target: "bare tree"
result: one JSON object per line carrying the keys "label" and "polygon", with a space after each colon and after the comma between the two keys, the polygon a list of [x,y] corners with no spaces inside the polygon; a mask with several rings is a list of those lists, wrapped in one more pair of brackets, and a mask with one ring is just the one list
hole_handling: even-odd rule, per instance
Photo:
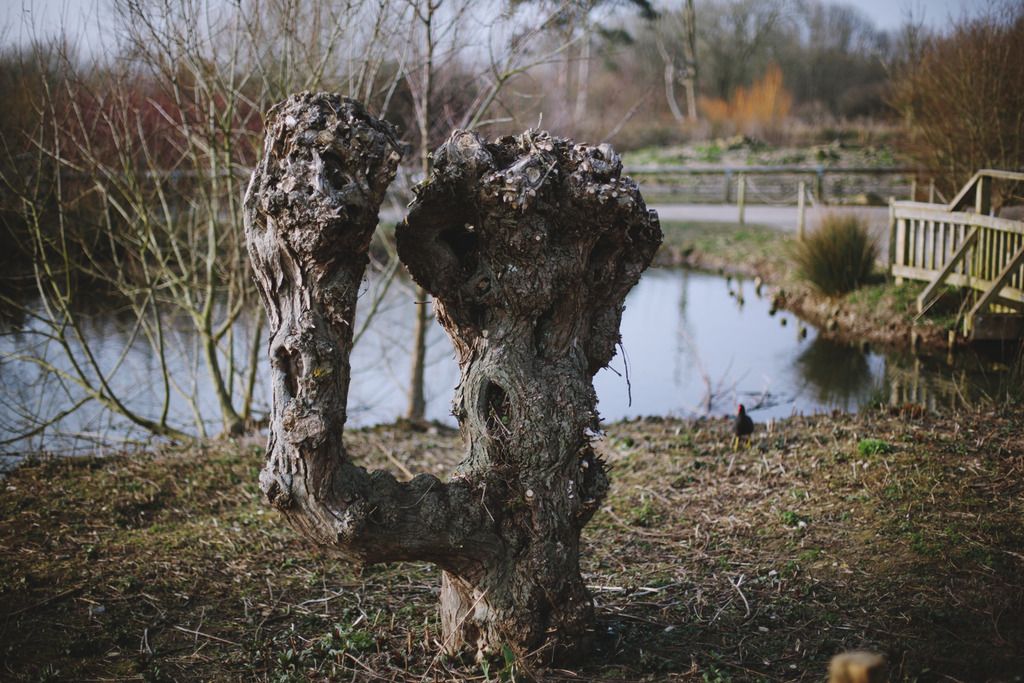
{"label": "bare tree", "polygon": [[[420,68],[407,72],[406,79],[412,93],[419,138],[419,169],[423,177],[427,177],[431,169],[430,144],[431,123],[433,119],[431,107],[435,80],[435,54],[445,34],[454,31],[461,15],[467,8],[463,2],[456,10],[456,16],[444,26],[437,26],[438,13],[443,4],[443,0],[409,0],[415,22],[413,35],[420,35],[422,55]],[[408,402],[406,416],[409,420],[420,421],[424,419],[426,403],[425,396],[425,375],[428,327],[431,317],[426,291],[418,285],[415,290],[415,301],[416,309]]]}
{"label": "bare tree", "polygon": [[435,153],[431,175],[418,188],[408,219],[398,227],[398,251],[416,280],[435,297],[438,317],[454,343],[462,376],[453,407],[467,445],[466,459],[448,484],[427,473],[402,483],[386,472],[367,473],[348,459],[343,443],[354,308],[378,209],[399,160],[393,130],[353,102],[333,96],[306,94],[290,98],[269,113],[265,152],[246,195],[246,234],[257,280],[270,322],[274,400],[268,458],[260,483],[268,498],[300,532],[361,563],[427,559],[444,569],[441,605],[446,651],[472,647],[482,655],[508,645],[523,655],[541,648],[550,659],[583,652],[593,630],[593,605],[579,572],[579,534],[608,490],[604,466],[589,444],[598,424],[592,376],[613,357],[625,296],[653,257],[661,236],[656,216],[647,210],[634,182],[621,176],[621,162],[608,145],[594,148],[533,131],[488,144],[475,133],[457,131]]}
{"label": "bare tree", "polygon": [[535,8],[550,15],[550,31],[547,38],[556,46],[554,51],[559,57],[553,62],[555,89],[550,87],[550,78],[545,81],[546,106],[545,117],[557,127],[570,130],[579,130],[590,113],[589,106],[594,66],[604,59],[613,59],[614,46],[624,38],[628,41],[632,39],[619,20],[622,9],[635,12],[646,19],[652,19],[657,15],[653,4],[647,0],[513,0],[513,4]]}
{"label": "bare tree", "polygon": [[763,71],[772,57],[769,51],[764,49],[774,36],[791,0],[720,0],[705,4],[696,18],[698,22],[696,30],[702,77],[706,88],[719,98],[729,99],[736,87],[749,83],[755,75]]}
{"label": "bare tree", "polygon": [[[571,2],[564,0],[544,9],[537,15],[527,17],[512,11],[502,12],[487,4],[461,0],[406,0],[410,9],[408,35],[411,54],[403,77],[412,97],[418,140],[417,168],[420,178],[426,178],[431,170],[432,152],[439,130],[447,131],[455,124],[471,131],[489,123],[486,117],[508,85],[518,76],[538,65],[548,63],[566,50],[568,44],[556,42],[554,46],[538,49],[539,39],[550,34]],[[412,357],[406,418],[415,421],[423,420],[426,406],[424,378],[427,354],[427,334],[432,318],[427,292],[418,285],[415,290],[416,313],[412,347]],[[470,63],[476,58],[468,53],[472,50],[483,52],[485,42],[488,59],[486,67],[470,72],[470,80],[454,85],[460,91],[470,90],[474,97],[454,104],[456,111],[439,121],[438,109],[450,107],[447,103],[439,104],[436,99],[436,86],[439,72],[450,74],[458,60]]]}
{"label": "bare tree", "polygon": [[[1019,85],[1024,76],[1024,3],[1018,1],[999,6],[973,19],[958,21],[947,35],[924,37],[902,64],[895,68],[890,101],[902,115],[910,133],[906,146],[914,157],[935,175],[939,189],[949,197],[978,170],[984,168],[1018,170],[1024,167],[1024,92]],[[1020,183],[1000,182],[993,187],[992,205],[997,211],[1005,203],[1020,198],[1024,190]]]}
{"label": "bare tree", "polygon": [[[678,121],[686,119],[694,122],[697,118],[697,97],[698,65],[696,43],[696,14],[693,0],[686,0],[685,8],[681,11],[665,13],[660,16],[654,30],[655,43],[664,64],[664,86],[667,103],[674,118]],[[686,113],[685,117],[679,108],[675,93],[675,86],[677,82],[683,83],[686,99]]]}
{"label": "bare tree", "polygon": [[[52,355],[22,354],[22,358],[61,380],[76,409],[85,400],[98,403],[146,431],[178,439],[207,436],[210,425],[220,423],[220,431],[237,433],[251,424],[262,327],[241,232],[241,195],[260,146],[262,109],[291,91],[327,85],[374,96],[389,84],[382,65],[391,47],[376,38],[392,35],[394,14],[388,1],[366,6],[327,0],[310,3],[270,0],[238,5],[184,0],[117,3],[117,39],[107,56],[85,65],[64,54],[58,83],[47,83],[33,136],[34,156],[4,166],[3,185],[18,196],[24,230],[29,234],[40,305],[10,300],[35,321],[34,334],[61,351],[59,364]],[[129,312],[135,325],[120,351],[100,353],[83,329],[81,303],[86,283],[110,298],[118,309]],[[126,359],[136,344],[147,344],[160,369],[156,386],[150,387],[150,407],[132,403],[133,383],[124,379]],[[190,356],[193,350],[176,348],[172,331],[185,324],[196,341],[204,377],[182,377],[171,371],[173,354]],[[199,403],[200,385],[208,386],[218,408],[214,417]],[[61,411],[26,424],[25,432],[35,432],[68,413]],[[191,420],[170,408],[184,404]]]}

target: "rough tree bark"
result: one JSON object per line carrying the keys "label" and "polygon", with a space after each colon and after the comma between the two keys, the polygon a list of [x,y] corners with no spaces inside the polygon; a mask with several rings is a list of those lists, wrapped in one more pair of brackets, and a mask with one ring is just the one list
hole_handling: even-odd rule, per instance
{"label": "rough tree bark", "polygon": [[524,653],[543,647],[550,659],[581,651],[592,633],[593,607],[578,570],[579,531],[596,510],[608,487],[603,466],[589,445],[598,424],[591,376],[613,356],[624,298],[648,264],[661,238],[656,216],[647,211],[633,181],[620,177],[621,163],[608,146],[588,147],[534,132],[488,144],[474,134],[458,132],[436,152],[434,173],[421,185],[407,221],[399,227],[399,251],[415,278],[435,296],[439,318],[455,342],[462,375],[454,406],[467,444],[466,458],[449,483],[425,474],[401,483],[387,472],[368,472],[349,461],[342,442],[355,303],[380,202],[399,158],[391,126],[372,118],[356,103],[333,96],[302,94],[276,106],[268,115],[266,146],[246,196],[246,233],[257,282],[269,315],[274,398],[268,454],[260,483],[270,502],[300,531],[359,563],[425,559],[443,568],[442,611],[446,649],[455,652],[470,644],[481,655],[507,644]]}
{"label": "rough tree bark", "polygon": [[386,188],[393,179],[400,156],[392,126],[371,117],[358,103],[327,94],[301,94],[291,97],[268,112],[264,156],[254,172],[245,199],[245,231],[255,279],[268,314],[273,400],[267,461],[259,481],[271,504],[282,511],[293,525],[310,538],[336,547],[349,559],[366,563],[423,558],[457,570],[494,544],[470,484],[445,485],[429,474],[401,484],[387,472],[366,472],[347,458],[342,439],[350,374],[349,362],[356,298],[368,259],[368,248]]}
{"label": "rough tree bark", "polygon": [[624,298],[648,265],[662,237],[656,215],[646,209],[635,183],[621,175],[621,161],[608,145],[592,147],[532,131],[488,144],[475,134],[458,131],[436,151],[432,175],[418,188],[408,218],[397,230],[399,255],[414,278],[434,296],[437,316],[454,343],[462,376],[453,405],[468,451],[454,481],[483,482],[497,475],[502,487],[500,507],[488,509],[500,537],[499,551],[471,573],[444,572],[442,590],[442,620],[452,648],[463,642],[485,648],[505,641],[532,648],[546,641],[555,654],[585,645],[593,619],[592,601],[581,580],[578,559],[580,530],[597,509],[608,487],[603,465],[589,446],[598,427],[592,376],[612,359],[617,342]]}

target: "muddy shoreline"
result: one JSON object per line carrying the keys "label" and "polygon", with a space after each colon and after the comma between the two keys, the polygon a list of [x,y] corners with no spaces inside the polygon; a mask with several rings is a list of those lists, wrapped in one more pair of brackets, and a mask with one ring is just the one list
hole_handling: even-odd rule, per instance
{"label": "muddy shoreline", "polygon": [[[719,240],[707,240],[687,234],[688,230],[667,226],[665,242],[655,258],[655,267],[683,267],[699,271],[763,282],[762,295],[770,297],[777,308],[789,311],[818,328],[820,336],[852,345],[867,345],[895,351],[911,350],[931,355],[941,355],[970,345],[962,335],[956,334],[951,341],[948,321],[935,322],[927,318],[915,322],[913,312],[905,306],[879,306],[860,299],[856,292],[837,298],[823,296],[793,277],[787,252],[793,236],[768,227],[721,224],[718,228],[725,232],[758,235],[760,239],[740,248],[727,237]],[[915,295],[923,283],[904,283],[903,287]],[[893,289],[880,276],[875,288]],[[765,249],[759,252],[755,246],[760,242]]]}

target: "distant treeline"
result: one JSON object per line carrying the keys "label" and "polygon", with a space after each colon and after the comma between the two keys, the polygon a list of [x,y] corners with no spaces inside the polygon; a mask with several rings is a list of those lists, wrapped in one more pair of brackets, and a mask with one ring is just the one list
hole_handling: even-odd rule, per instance
{"label": "distant treeline", "polygon": [[790,131],[795,120],[819,129],[854,120],[893,120],[894,113],[885,100],[891,68],[907,59],[912,40],[919,31],[913,24],[896,31],[880,30],[867,16],[851,5],[810,0],[693,0],[652,6],[653,14],[645,14],[635,2],[609,3],[616,12],[587,14],[588,34],[568,47],[565,59],[531,73],[532,96],[546,124],[585,137],[601,137],[614,131],[614,142],[624,148],[736,133],[778,137]]}
{"label": "distant treeline", "polygon": [[[82,53],[70,47],[73,36],[52,36],[0,50],[0,139],[0,222],[5,231],[0,257],[33,252],[19,227],[26,219],[127,222],[153,213],[133,201],[163,206],[161,220],[175,220],[182,205],[231,220],[236,199],[219,193],[236,191],[237,181],[208,181],[210,174],[244,177],[260,154],[263,114],[274,102],[299,89],[333,90],[362,100],[372,112],[396,124],[408,146],[406,190],[425,167],[426,155],[455,128],[475,128],[488,135],[511,134],[536,125],[579,140],[611,141],[619,150],[741,133],[770,141],[812,142],[843,127],[897,126],[924,119],[912,109],[924,96],[892,85],[918,76],[914,69],[944,38],[928,35],[910,19],[900,30],[883,31],[854,6],[820,0],[684,0],[660,3],[643,0],[383,0],[372,2],[269,0],[237,3],[145,0],[115,3],[109,42]],[[1020,0],[980,23],[1005,29],[1020,23]],[[949,28],[950,40],[971,40],[971,29]],[[1014,38],[988,37],[990,47]],[[932,93],[942,97],[944,84],[932,84]],[[966,54],[954,45],[946,52]],[[157,187],[154,175],[167,175]]]}

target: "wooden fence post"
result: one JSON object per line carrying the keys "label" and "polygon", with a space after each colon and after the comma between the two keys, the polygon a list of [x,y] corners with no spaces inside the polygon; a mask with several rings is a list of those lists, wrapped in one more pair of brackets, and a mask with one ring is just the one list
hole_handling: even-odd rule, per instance
{"label": "wooden fence post", "polygon": [[805,212],[806,208],[805,204],[806,198],[806,185],[805,181],[800,181],[798,185],[798,237],[800,241],[803,241],[805,237]]}
{"label": "wooden fence post", "polygon": [[746,176],[740,172],[738,180],[738,197],[739,219],[739,225],[745,225],[745,206],[746,184]]}
{"label": "wooden fence post", "polygon": [[984,175],[980,175],[977,180],[977,184],[975,189],[976,197],[976,201],[975,212],[981,215],[987,215],[991,207],[991,179]]}
{"label": "wooden fence post", "polygon": [[[890,275],[895,261],[896,239],[895,199],[893,196],[889,196],[889,207],[888,222],[889,234],[887,259]],[[901,284],[901,279],[897,277],[897,284]]]}

